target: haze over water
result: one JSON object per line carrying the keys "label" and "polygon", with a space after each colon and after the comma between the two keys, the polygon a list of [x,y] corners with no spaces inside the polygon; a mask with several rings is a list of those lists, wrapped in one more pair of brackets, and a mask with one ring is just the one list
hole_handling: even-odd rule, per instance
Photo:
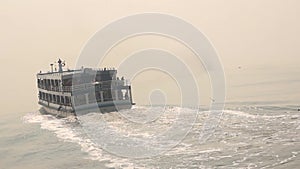
{"label": "haze over water", "polygon": [[[5,0],[0,2],[1,37],[0,42],[1,47],[0,55],[2,78],[0,92],[1,111],[0,126],[0,168],[9,169],[31,168],[33,169],[60,168],[182,168],[297,168],[300,164],[300,114],[298,110],[300,106],[300,49],[299,0],[267,0],[239,1],[231,0],[222,2],[218,0],[206,1],[175,2],[167,0],[163,2],[117,1],[93,1],[85,2],[38,1],[34,0],[19,2]],[[211,137],[204,143],[199,142],[203,124],[209,113],[206,109],[201,110],[189,134],[173,149],[153,158],[139,159],[123,158],[108,152],[98,146],[87,136],[85,131],[72,118],[60,119],[46,115],[39,115],[35,74],[41,70],[47,71],[50,64],[60,57],[65,60],[70,68],[74,67],[81,48],[94,33],[105,25],[116,19],[141,12],[158,12],[167,13],[187,20],[204,33],[214,45],[221,59],[226,79],[226,94],[225,109],[219,125]],[[167,128],[174,122],[174,115],[180,110],[187,114],[191,109],[175,106],[168,106],[165,113],[156,120],[142,127],[122,117],[116,112],[109,114],[91,114],[83,118],[90,120],[105,119],[112,128],[131,138],[138,137],[145,139],[151,138],[154,134]],[[173,49],[184,58],[189,53],[181,46],[161,39],[152,43],[147,43],[152,37],[129,40],[109,56],[120,56],[143,47],[159,45],[163,48]],[[147,108],[144,93],[135,92],[134,99],[138,104],[134,109],[123,112],[136,115],[140,119],[145,120]],[[150,86],[167,83],[148,74],[149,81],[154,81]],[[144,87],[139,87],[138,80],[142,81],[145,76],[141,76],[133,85],[134,91],[143,91]],[[201,72],[207,77],[207,72],[203,71],[203,67],[199,67],[199,81],[203,80]],[[105,131],[101,126],[96,125],[89,128],[93,131]],[[108,60],[104,66],[113,65],[120,60]],[[204,101],[210,102],[210,92],[205,93]],[[207,91],[209,84],[205,83],[203,90]],[[161,142],[152,142],[153,145],[161,146]],[[198,67],[191,62],[191,68]],[[156,115],[157,111],[151,113]]]}

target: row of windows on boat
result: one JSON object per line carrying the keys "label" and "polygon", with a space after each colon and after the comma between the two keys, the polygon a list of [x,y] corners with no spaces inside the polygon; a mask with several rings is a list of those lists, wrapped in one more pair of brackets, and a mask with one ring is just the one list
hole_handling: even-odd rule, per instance
{"label": "row of windows on boat", "polygon": [[66,105],[70,106],[71,104],[71,97],[69,96],[63,96],[50,94],[42,92],[39,92],[39,99],[42,100],[47,101],[53,103],[59,104]]}
{"label": "row of windows on boat", "polygon": [[74,96],[74,102],[76,106],[88,104],[103,102],[111,101],[124,100],[130,100],[130,95],[128,91],[124,94],[120,91],[115,90],[115,94],[113,94],[109,91],[105,91],[92,93],[88,93],[84,95],[80,95]]}
{"label": "row of windows on boat", "polygon": [[[114,90],[114,93],[111,92],[111,90],[103,91],[92,93],[87,93],[75,96],[73,96],[74,98],[75,105],[82,105],[90,103],[101,102],[111,101],[122,100],[130,100],[130,90],[128,89],[124,90]],[[53,103],[58,104],[64,105],[71,106],[71,97],[69,96],[63,96],[45,93],[43,92],[39,92],[39,99],[42,100]]]}
{"label": "row of windows on boat", "polygon": [[[72,89],[72,83],[67,85],[64,84],[60,85],[61,81],[59,80],[51,80],[51,82],[49,79],[44,81],[50,81],[49,83],[44,83],[38,82],[38,88],[39,88],[51,91],[66,92],[70,92]],[[74,86],[73,87],[74,90],[81,89],[89,88],[95,86],[95,88],[111,88],[112,86],[117,87],[124,86],[124,81],[120,81],[116,80],[118,81],[107,81],[99,83],[94,84],[90,83],[86,83]],[[130,85],[128,84],[126,83],[126,85]],[[39,82],[39,79],[38,80]]]}
{"label": "row of windows on boat", "polygon": [[74,84],[78,85],[81,84],[97,82],[114,81],[114,83],[118,83],[122,84],[123,82],[123,85],[126,80],[125,81],[124,77],[121,78],[117,77],[116,79],[108,78],[99,78],[97,77],[95,78],[94,79],[92,75],[91,77],[87,77],[73,78],[69,78],[61,80],[59,79],[46,79],[38,78],[37,80],[38,86],[46,87],[49,86],[57,87],[60,86],[71,86]]}

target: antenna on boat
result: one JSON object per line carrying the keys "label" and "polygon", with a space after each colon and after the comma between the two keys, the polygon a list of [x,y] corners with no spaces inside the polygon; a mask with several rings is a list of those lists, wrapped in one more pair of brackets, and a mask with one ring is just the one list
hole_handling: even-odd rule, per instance
{"label": "antenna on boat", "polygon": [[50,65],[51,69],[51,73],[53,73],[53,64],[51,63]]}
{"label": "antenna on boat", "polygon": [[62,73],[60,72],[64,72],[63,71],[62,67],[66,64],[62,62],[60,58],[58,61],[58,67],[59,65],[58,72]]}

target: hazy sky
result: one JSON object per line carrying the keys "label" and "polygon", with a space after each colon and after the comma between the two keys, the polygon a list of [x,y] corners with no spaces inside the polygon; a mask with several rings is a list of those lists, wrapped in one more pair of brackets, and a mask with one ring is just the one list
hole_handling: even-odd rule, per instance
{"label": "hazy sky", "polygon": [[[223,64],[227,79],[228,86],[243,85],[243,79],[238,80],[234,79],[237,67],[254,71],[258,68],[269,69],[277,73],[286,72],[280,76],[294,78],[299,81],[298,71],[300,63],[300,0],[192,0],[188,1],[160,0],[145,1],[137,0],[93,0],[69,1],[53,0],[49,1],[31,0],[0,0],[0,20],[1,24],[0,33],[0,69],[2,73],[1,79],[0,98],[1,112],[25,112],[37,110],[37,95],[35,74],[40,70],[49,70],[48,65],[59,57],[67,61],[70,68],[74,67],[76,59],[87,40],[98,30],[112,21],[124,16],[146,12],[159,12],[177,16],[191,23],[199,29],[211,40],[218,52]],[[276,82],[275,73],[260,77],[263,79],[270,78]],[[228,99],[235,98],[234,90],[228,89]],[[286,75],[293,71],[294,75]],[[246,80],[248,85],[252,83]]]}

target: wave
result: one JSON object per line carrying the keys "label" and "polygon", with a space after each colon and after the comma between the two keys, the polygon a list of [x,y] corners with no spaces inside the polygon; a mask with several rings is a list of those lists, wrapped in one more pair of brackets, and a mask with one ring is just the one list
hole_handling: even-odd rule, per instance
{"label": "wave", "polygon": [[33,113],[29,113],[24,116],[22,120],[26,123],[36,123],[40,124],[41,128],[50,131],[55,134],[57,138],[61,139],[62,141],[67,142],[75,143],[81,146],[81,150],[89,155],[86,159],[95,160],[101,162],[105,162],[105,164],[108,168],[115,167],[124,166],[133,167],[133,164],[122,158],[118,158],[117,156],[112,156],[105,152],[96,144],[84,135],[80,128],[74,128],[74,118],[71,117],[59,119],[51,115],[43,115],[38,112]]}
{"label": "wave", "polygon": [[[232,154],[226,154],[227,149],[231,148],[243,151],[237,143],[249,138],[253,143],[257,144],[255,141],[263,142],[265,138],[274,137],[275,143],[284,142],[283,135],[281,140],[279,136],[287,132],[272,133],[273,135],[267,134],[270,132],[266,126],[265,130],[259,126],[263,125],[274,126],[274,130],[291,129],[296,125],[295,129],[299,129],[299,114],[289,114],[285,113],[272,115],[271,113],[267,115],[263,115],[255,114],[243,111],[229,110],[224,110],[222,118],[223,121],[221,130],[217,130],[216,134],[218,138],[224,141],[219,144],[204,144],[203,148],[198,148],[194,139],[199,138],[199,133],[202,128],[203,121],[208,117],[209,111],[203,111],[199,112],[198,120],[195,124],[193,130],[193,134],[186,142],[182,142],[171,150],[165,153],[166,156],[177,156],[189,154],[196,155],[197,161],[212,155],[216,157],[210,157],[215,159],[228,158]],[[165,113],[153,112],[149,111],[145,113],[157,113],[152,114],[148,117],[144,116],[145,112],[141,112],[148,108],[139,106],[132,109],[121,112],[115,112],[103,114],[90,113],[78,119],[83,120],[90,121],[92,130],[98,131],[102,131],[101,125],[95,125],[99,119],[103,120],[109,124],[113,132],[120,133],[130,138],[143,138],[150,139],[155,136],[156,132],[161,132],[171,126],[176,120],[179,111],[183,111],[184,117],[193,111],[187,108],[173,107],[167,107]],[[145,161],[137,163],[135,159],[122,158],[108,152],[88,137],[80,124],[72,117],[58,119],[50,115],[43,115],[38,112],[26,114],[22,120],[27,123],[36,123],[40,125],[42,129],[48,130],[56,135],[56,137],[65,142],[71,142],[80,145],[82,151],[88,153],[87,159],[103,162],[109,168],[117,168],[121,166],[124,168],[150,168],[145,166]],[[254,155],[261,152],[260,145],[256,151],[255,147],[245,146],[245,153],[247,153],[248,149],[252,149]],[[162,146],[162,142],[151,142],[158,147]],[[137,125],[131,125],[139,120],[145,120]],[[284,120],[289,123],[281,123],[282,127],[276,125]],[[293,158],[281,162],[285,163],[294,159]],[[243,163],[243,161],[237,161],[237,163]],[[156,108],[152,110],[158,111],[159,109]],[[157,119],[157,115],[162,116]],[[273,144],[271,141],[267,144]],[[110,130],[105,131],[110,133]],[[137,127],[141,125],[144,127]]]}

